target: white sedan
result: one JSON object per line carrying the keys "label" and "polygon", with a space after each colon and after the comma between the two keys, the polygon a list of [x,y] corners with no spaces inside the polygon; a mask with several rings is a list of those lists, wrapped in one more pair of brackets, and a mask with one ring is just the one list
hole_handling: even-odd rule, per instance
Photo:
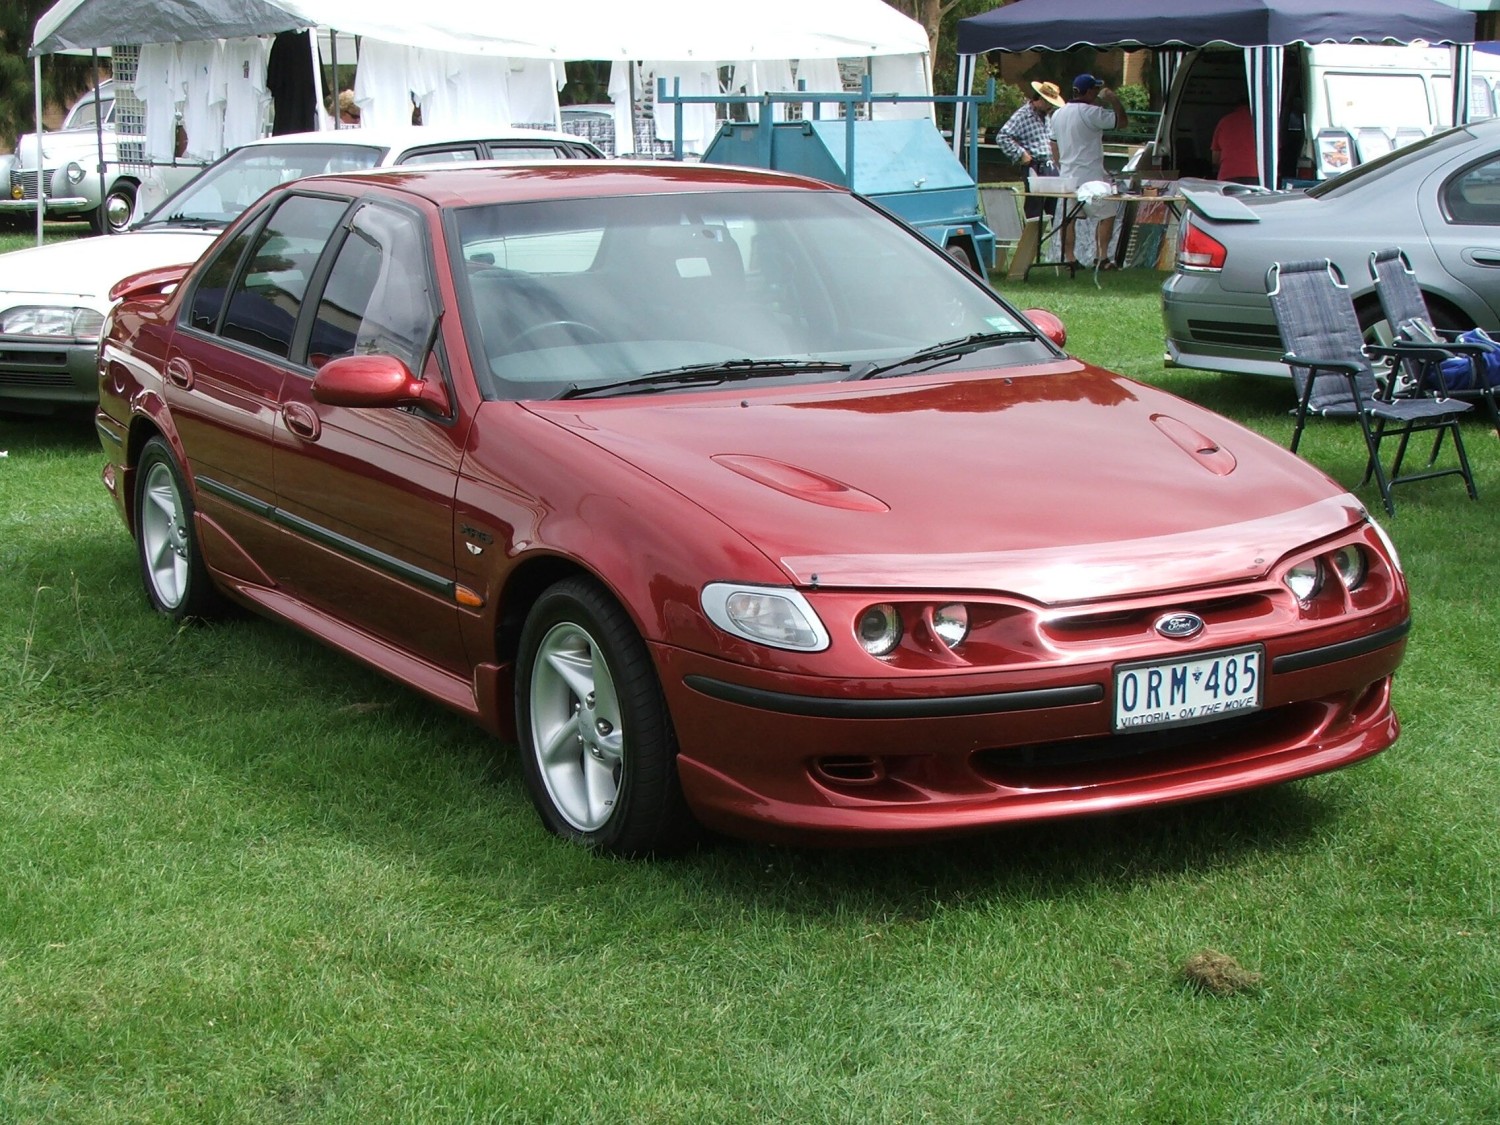
{"label": "white sedan", "polygon": [[399,129],[355,129],[279,136],[252,143],[225,155],[124,233],[106,238],[72,240],[0,255],[0,412],[47,413],[64,406],[94,404],[98,396],[95,356],[101,325],[111,305],[110,290],[120,279],[142,270],[196,261],[224,227],[271,188],[306,175],[394,165],[479,160],[542,161],[603,158],[599,148],[570,134],[511,128],[462,135],[428,126]]}

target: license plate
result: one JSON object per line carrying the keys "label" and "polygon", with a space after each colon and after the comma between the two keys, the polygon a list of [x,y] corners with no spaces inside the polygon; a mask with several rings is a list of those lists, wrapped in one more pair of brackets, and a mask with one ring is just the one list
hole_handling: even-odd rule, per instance
{"label": "license plate", "polygon": [[1183,660],[1146,662],[1117,666],[1115,671],[1114,730],[1121,731],[1210,721],[1259,709],[1262,697],[1263,648],[1254,647],[1194,656]]}

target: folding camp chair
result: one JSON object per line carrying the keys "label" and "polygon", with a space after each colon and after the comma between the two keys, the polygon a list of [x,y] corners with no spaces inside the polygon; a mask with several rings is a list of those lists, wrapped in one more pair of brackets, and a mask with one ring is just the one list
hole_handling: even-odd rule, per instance
{"label": "folding camp chair", "polygon": [[1434,326],[1425,297],[1404,252],[1395,247],[1371,253],[1369,267],[1385,317],[1394,338],[1435,339],[1446,349],[1469,358],[1475,369],[1471,388],[1460,390],[1450,388],[1449,393],[1460,398],[1475,398],[1486,406],[1492,424],[1500,436],[1500,408],[1497,404],[1496,389],[1485,376],[1482,355],[1489,350],[1486,345],[1458,340],[1456,331],[1439,329]]}
{"label": "folding camp chair", "polygon": [[[1357,314],[1347,289],[1328,258],[1275,264],[1267,271],[1266,288],[1286,353],[1281,359],[1290,367],[1297,395],[1296,422],[1290,449],[1296,452],[1309,415],[1357,418],[1369,456],[1361,486],[1375,477],[1387,512],[1395,513],[1391,492],[1396,484],[1451,475],[1461,476],[1472,500],[1478,497],[1458,421],[1471,405],[1442,395],[1392,399],[1389,387],[1379,387],[1370,356],[1427,363],[1440,381],[1439,363],[1453,354],[1437,346],[1395,342],[1389,345],[1365,345]],[[1433,448],[1424,469],[1402,474],[1408,443],[1413,433],[1434,432]],[[1458,466],[1449,468],[1435,467],[1445,435],[1452,435]],[[1388,475],[1379,456],[1382,441],[1394,437],[1400,440]]]}

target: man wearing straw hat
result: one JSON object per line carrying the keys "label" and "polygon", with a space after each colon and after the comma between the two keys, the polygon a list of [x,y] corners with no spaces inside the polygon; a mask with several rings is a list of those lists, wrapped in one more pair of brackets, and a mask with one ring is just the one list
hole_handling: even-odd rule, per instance
{"label": "man wearing straw hat", "polygon": [[[1026,102],[1012,114],[996,135],[996,143],[1011,161],[1023,167],[1029,176],[1049,176],[1057,175],[1052,160],[1052,134],[1048,118],[1054,110],[1064,104],[1060,89],[1055,83],[1032,81],[1032,92]],[[1025,202],[1026,219],[1038,218],[1045,212],[1052,215],[1057,201],[1028,196]]]}

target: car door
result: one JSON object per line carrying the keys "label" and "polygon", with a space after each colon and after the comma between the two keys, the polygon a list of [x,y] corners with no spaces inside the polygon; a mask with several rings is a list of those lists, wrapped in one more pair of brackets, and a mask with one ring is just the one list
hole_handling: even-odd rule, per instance
{"label": "car door", "polygon": [[435,343],[439,312],[428,234],[422,214],[394,202],[368,200],[357,207],[324,261],[316,293],[305,310],[298,347],[304,361],[293,367],[283,385],[275,433],[274,474],[280,519],[292,530],[292,547],[279,557],[277,578],[299,599],[447,671],[467,675],[454,597],[453,508],[465,432],[457,417],[415,408],[350,408],[317,402],[312,385],[317,370],[331,359],[354,354],[392,354],[429,379],[446,380],[442,346]]}
{"label": "car door", "polygon": [[[254,559],[273,556],[281,537],[271,517],[274,500],[272,438],[296,317],[313,266],[347,206],[347,201],[291,195],[267,210],[267,215],[221,246],[186,298],[164,365],[164,396],[197,485],[200,512]],[[241,566],[240,576],[252,581],[259,577],[254,568]]]}
{"label": "car door", "polygon": [[1465,165],[1456,170],[1445,168],[1437,185],[1435,203],[1432,188],[1425,189],[1424,217],[1436,256],[1445,271],[1485,301],[1495,318],[1500,318],[1500,151]]}

